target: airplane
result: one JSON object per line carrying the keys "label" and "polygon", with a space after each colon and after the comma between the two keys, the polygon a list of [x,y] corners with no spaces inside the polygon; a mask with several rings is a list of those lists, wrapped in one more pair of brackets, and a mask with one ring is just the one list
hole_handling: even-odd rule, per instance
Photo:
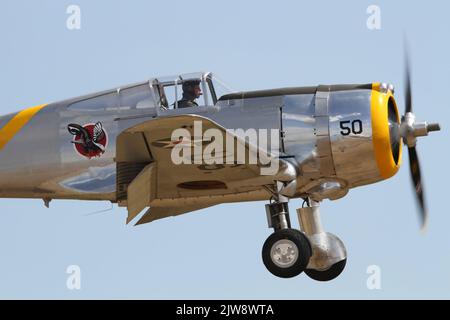
{"label": "airplane", "polygon": [[[336,236],[325,231],[321,223],[319,207],[321,201],[343,198],[350,189],[388,179],[398,171],[401,164],[403,142],[408,149],[411,174],[420,209],[422,226],[426,225],[427,215],[416,147],[417,138],[441,129],[437,123],[417,122],[413,113],[410,75],[407,67],[405,114],[401,117],[397,107],[392,84],[380,83],[310,86],[239,92],[229,90],[218,77],[209,72],[202,72],[154,78],[147,81],[54,103],[40,105],[0,117],[0,198],[40,198],[48,208],[52,199],[106,200],[128,209],[127,223],[144,224],[163,218],[179,215],[220,204],[247,201],[268,201],[265,206],[268,225],[274,231],[263,244],[262,262],[273,275],[289,279],[302,273],[317,281],[329,281],[338,277],[345,268],[347,255],[343,242]],[[202,94],[191,107],[179,108],[184,84],[195,82]],[[304,199],[302,207],[297,209],[300,231],[291,227],[288,201],[297,198]],[[240,150],[244,152],[241,158],[234,156]]]}

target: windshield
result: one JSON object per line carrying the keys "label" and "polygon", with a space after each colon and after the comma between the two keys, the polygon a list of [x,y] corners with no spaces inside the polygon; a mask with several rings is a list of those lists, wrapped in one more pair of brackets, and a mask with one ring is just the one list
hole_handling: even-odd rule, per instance
{"label": "windshield", "polygon": [[209,74],[207,79],[208,81],[213,98],[214,103],[216,103],[222,96],[236,91],[232,89],[232,88],[221,79],[215,75],[211,74]]}

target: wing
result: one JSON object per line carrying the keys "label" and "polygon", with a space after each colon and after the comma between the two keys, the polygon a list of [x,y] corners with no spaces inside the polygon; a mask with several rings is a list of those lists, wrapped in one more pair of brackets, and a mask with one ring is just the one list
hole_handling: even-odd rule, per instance
{"label": "wing", "polygon": [[[137,125],[124,131],[118,136],[116,160],[118,164],[118,202],[128,206],[128,223],[132,220],[147,206],[151,207],[138,223],[144,223],[169,216],[176,215],[224,202],[242,201],[271,197],[264,189],[264,185],[273,184],[274,180],[294,180],[297,175],[292,170],[292,165],[253,145],[209,119],[196,115],[182,115],[151,120]],[[272,162],[268,163],[268,159],[278,162],[275,167]],[[199,125],[202,129],[201,132],[196,131]],[[237,157],[243,151],[245,156]],[[207,135],[208,130],[215,135]],[[271,167],[277,168],[274,172]]]}

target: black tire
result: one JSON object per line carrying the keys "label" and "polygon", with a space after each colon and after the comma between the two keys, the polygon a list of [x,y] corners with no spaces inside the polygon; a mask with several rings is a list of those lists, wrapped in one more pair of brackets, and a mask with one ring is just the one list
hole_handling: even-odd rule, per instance
{"label": "black tire", "polygon": [[[274,233],[268,237],[263,246],[262,255],[263,262],[267,269],[274,275],[283,278],[289,278],[297,276],[305,270],[309,262],[309,260],[312,254],[311,246],[307,237],[303,233],[298,230],[292,229],[283,229]],[[274,245],[281,240],[288,240],[292,244],[296,246],[298,254],[292,264],[287,263],[286,267],[281,266],[272,261],[271,252]]]}
{"label": "black tire", "polygon": [[310,278],[315,280],[318,281],[327,282],[325,281],[330,281],[336,278],[341,274],[345,267],[347,259],[345,259],[339,262],[338,262],[333,265],[327,270],[323,271],[319,271],[312,269],[306,269],[305,272]]}

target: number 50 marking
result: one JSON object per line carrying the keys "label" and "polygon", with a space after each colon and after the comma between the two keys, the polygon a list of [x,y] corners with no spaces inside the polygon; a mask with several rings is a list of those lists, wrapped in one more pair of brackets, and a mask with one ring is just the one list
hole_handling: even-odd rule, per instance
{"label": "number 50 marking", "polygon": [[358,120],[349,121],[351,120],[344,121],[340,121],[340,126],[341,130],[340,132],[343,136],[347,136],[351,134],[352,133],[356,135],[362,134],[363,130],[363,125],[361,120],[357,119]]}

